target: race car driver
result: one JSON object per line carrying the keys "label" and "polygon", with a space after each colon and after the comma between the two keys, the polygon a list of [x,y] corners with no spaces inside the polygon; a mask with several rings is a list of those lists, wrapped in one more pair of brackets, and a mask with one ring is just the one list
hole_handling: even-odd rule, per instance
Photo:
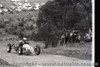
{"label": "race car driver", "polygon": [[21,48],[24,44],[28,44],[30,43],[26,40],[28,39],[24,37],[20,42],[19,40],[19,46],[21,46]]}

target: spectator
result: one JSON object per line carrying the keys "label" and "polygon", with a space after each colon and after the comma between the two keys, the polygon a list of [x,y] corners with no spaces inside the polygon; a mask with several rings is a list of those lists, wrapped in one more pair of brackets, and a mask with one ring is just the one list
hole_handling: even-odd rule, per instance
{"label": "spectator", "polygon": [[65,38],[65,44],[67,44],[69,36],[67,31],[66,33]]}
{"label": "spectator", "polygon": [[61,37],[61,45],[64,45],[65,41],[65,37],[64,33]]}

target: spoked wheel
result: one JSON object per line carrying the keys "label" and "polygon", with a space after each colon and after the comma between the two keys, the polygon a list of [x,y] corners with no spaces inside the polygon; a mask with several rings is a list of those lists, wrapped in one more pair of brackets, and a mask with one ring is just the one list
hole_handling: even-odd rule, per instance
{"label": "spoked wheel", "polygon": [[7,47],[7,52],[10,53],[12,48],[11,44],[8,44]]}
{"label": "spoked wheel", "polygon": [[35,50],[35,54],[38,55],[40,54],[40,47],[38,45],[33,49]]}
{"label": "spoked wheel", "polygon": [[19,55],[22,55],[23,51],[22,47],[19,47],[18,52]]}

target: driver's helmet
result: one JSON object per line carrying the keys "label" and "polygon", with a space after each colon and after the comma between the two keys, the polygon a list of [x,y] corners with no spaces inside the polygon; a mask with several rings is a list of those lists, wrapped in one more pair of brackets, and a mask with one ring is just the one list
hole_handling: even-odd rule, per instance
{"label": "driver's helmet", "polygon": [[26,41],[27,41],[27,38],[24,37],[23,40]]}

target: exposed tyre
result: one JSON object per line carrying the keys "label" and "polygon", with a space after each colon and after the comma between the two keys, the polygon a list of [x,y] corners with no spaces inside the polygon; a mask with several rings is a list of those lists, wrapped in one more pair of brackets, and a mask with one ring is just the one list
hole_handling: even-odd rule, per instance
{"label": "exposed tyre", "polygon": [[39,55],[41,50],[40,51],[40,47],[38,45],[33,49],[35,50],[35,54],[38,55]]}
{"label": "exposed tyre", "polygon": [[23,54],[23,50],[22,47],[19,47],[18,52],[19,55],[22,55]]}
{"label": "exposed tyre", "polygon": [[8,44],[7,47],[7,52],[10,53],[12,48],[11,44]]}

